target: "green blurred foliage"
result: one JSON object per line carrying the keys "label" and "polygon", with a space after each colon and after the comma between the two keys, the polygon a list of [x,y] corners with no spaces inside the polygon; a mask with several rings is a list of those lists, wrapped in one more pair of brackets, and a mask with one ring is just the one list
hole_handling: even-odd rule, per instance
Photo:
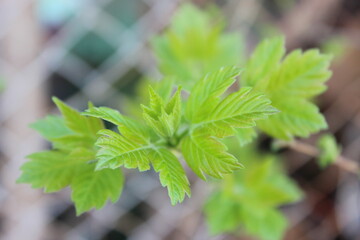
{"label": "green blurred foliage", "polygon": [[322,50],[326,53],[330,54],[336,57],[336,58],[340,57],[344,54],[347,44],[345,38],[340,36],[334,36],[332,37],[327,39],[322,45]]}
{"label": "green blurred foliage", "polygon": [[238,149],[236,144],[232,143],[233,149],[238,157],[244,161],[245,169],[239,171],[231,175],[227,175],[223,181],[216,189],[207,202],[204,209],[206,218],[212,233],[217,234],[225,232],[229,232],[241,234],[249,234],[264,240],[278,240],[282,238],[287,226],[287,220],[278,208],[280,206],[298,201],[302,198],[302,193],[295,183],[286,174],[280,167],[278,157],[274,155],[264,154],[260,154],[257,149],[251,145]]}
{"label": "green blurred foliage", "polygon": [[213,9],[206,11],[202,11],[190,4],[184,4],[176,13],[168,29],[162,35],[155,37],[152,41],[152,46],[156,57],[158,61],[159,68],[164,75],[169,76],[174,76],[178,84],[182,85],[185,89],[190,90],[197,80],[198,80],[205,74],[223,66],[232,65],[240,65],[243,51],[243,43],[242,39],[238,33],[224,33],[224,22],[220,15]]}
{"label": "green blurred foliage", "polygon": [[1,77],[0,79],[0,92],[2,92],[5,88],[5,82]]}
{"label": "green blurred foliage", "polygon": [[321,136],[317,143],[319,150],[320,150],[320,154],[318,158],[319,165],[324,168],[333,163],[340,154],[341,150],[340,146],[337,145],[336,140],[334,136],[330,134],[326,134],[322,136]]}
{"label": "green blurred foliage", "polygon": [[318,49],[314,49],[303,51],[298,49],[286,54],[285,41],[284,37],[273,37],[262,41],[256,48],[247,62],[245,66],[245,71],[241,79],[241,85],[246,86],[253,87],[254,89],[264,93],[271,101],[273,106],[278,109],[280,113],[259,122],[259,127],[262,131],[275,138],[286,140],[290,140],[297,136],[300,137],[308,137],[312,134],[328,127],[324,117],[320,112],[318,107],[312,102],[313,98],[324,92],[327,89],[325,84],[332,74],[329,68],[331,56],[320,53]]}

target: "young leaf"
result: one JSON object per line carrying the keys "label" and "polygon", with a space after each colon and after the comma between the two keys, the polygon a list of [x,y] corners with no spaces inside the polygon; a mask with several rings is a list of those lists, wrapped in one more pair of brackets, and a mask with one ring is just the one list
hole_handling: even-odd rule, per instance
{"label": "young leaf", "polygon": [[185,89],[190,90],[197,80],[207,73],[224,66],[231,65],[238,65],[241,60],[241,55],[243,47],[242,40],[239,34],[235,33],[222,33],[223,29],[223,23],[218,21],[214,21],[215,17],[211,13],[199,10],[197,7],[189,4],[183,4],[179,9],[175,15],[168,30],[161,36],[155,37],[152,41],[152,46],[159,64],[160,70],[167,76],[174,76],[178,84],[184,86]]}
{"label": "young leaf", "polygon": [[[30,125],[33,128],[40,133],[43,137],[52,142],[54,149],[59,149],[65,151],[65,152],[74,150],[76,148],[93,148],[96,137],[96,132],[103,128],[102,120],[96,118],[81,116],[79,112],[63,103],[58,99],[54,97],[54,100],[64,114],[67,114],[63,118],[55,116],[49,116]],[[75,119],[73,123],[71,119]]]}
{"label": "young leaf", "polygon": [[184,199],[186,193],[189,197],[191,194],[190,188],[189,186],[189,182],[187,178],[184,170],[176,157],[170,151],[165,148],[155,148],[150,150],[149,155],[150,158],[155,171],[160,173],[159,175],[162,186],[167,187],[170,199],[172,204],[175,205],[178,201],[180,204]]}
{"label": "young leaf", "polygon": [[281,139],[290,139],[294,136],[305,137],[309,136],[309,134],[316,132],[328,126],[324,118],[320,113],[318,107],[310,102],[302,99],[291,99],[287,98],[287,101],[281,101],[280,98],[276,98],[272,97],[273,104],[276,108],[280,110],[280,113],[270,117],[268,119],[260,121],[258,123],[259,128],[268,134],[274,137]]}
{"label": "young leaf", "polygon": [[246,70],[242,76],[241,80],[244,86],[251,86],[257,88],[262,88],[261,83],[269,77],[269,73],[278,68],[280,64],[280,61],[283,57],[285,53],[284,38],[280,37],[273,37],[275,38],[267,39],[263,40],[256,48],[252,54],[245,67]]}
{"label": "young leaf", "polygon": [[340,148],[337,144],[335,139],[333,135],[329,134],[325,134],[319,139],[317,144],[320,150],[319,162],[320,166],[324,168],[333,163],[340,154]]}
{"label": "young leaf", "polygon": [[148,129],[136,121],[127,117],[126,117],[121,114],[116,110],[110,108],[104,107],[91,107],[81,114],[86,116],[90,116],[102,119],[111,123],[117,126],[120,133],[128,138],[141,144],[148,142],[149,138],[149,134]]}
{"label": "young leaf", "polygon": [[[249,234],[257,236],[262,240],[279,240],[283,239],[283,236],[287,226],[288,225],[287,220],[284,216],[279,210],[275,209],[262,209],[256,205],[254,206],[250,203],[244,203],[242,209],[242,215],[243,223],[244,227]],[[260,220],[263,224],[259,225]]]}
{"label": "young leaf", "polygon": [[205,116],[201,122],[196,123],[196,126],[208,132],[213,136],[220,137],[230,136],[235,134],[235,128],[247,128],[255,126],[255,121],[261,119],[267,118],[267,116],[279,112],[270,105],[270,101],[263,95],[250,90],[252,88],[243,88],[238,91],[229,95],[216,105],[211,112]]}
{"label": "young leaf", "polygon": [[236,159],[236,158],[226,152],[225,146],[218,142],[215,137],[221,138],[235,134],[235,128],[247,128],[255,126],[255,121],[266,117],[278,111],[269,104],[271,103],[265,96],[252,91],[251,88],[243,88],[236,92],[229,95],[221,100],[220,97],[234,82],[236,77],[241,71],[235,67],[225,67],[207,75],[195,84],[187,103],[185,116],[190,122],[190,134],[182,140],[182,152],[188,164],[197,175],[203,179],[205,179],[204,173],[217,178],[221,178],[223,173],[230,173],[241,166]]}
{"label": "young leaf", "polygon": [[240,169],[242,166],[234,156],[226,152],[226,146],[213,137],[207,135],[200,131],[198,131],[190,134],[183,139],[181,145],[182,152],[185,159],[187,163],[190,167],[198,176],[204,180],[206,180],[204,173],[216,178],[222,178],[224,174],[232,173],[235,169]]}
{"label": "young leaf", "polygon": [[299,50],[291,51],[282,62],[279,68],[270,75],[267,88],[270,94],[276,96],[285,95],[298,98],[309,99],[320,94],[326,90],[326,86],[323,84],[331,77],[331,73],[328,69],[331,57],[327,55],[321,55],[317,49],[302,52]]}
{"label": "young leaf", "polygon": [[[99,160],[96,165],[96,169],[110,168],[115,169],[121,166],[128,168],[137,168],[141,171],[145,171],[150,169],[150,160],[153,165],[156,172],[160,172],[160,180],[163,186],[167,187],[173,205],[183,201],[186,193],[190,195],[189,183],[183,170],[177,159],[167,150],[163,148],[158,148],[148,142],[148,134],[146,130],[138,131],[141,127],[130,119],[126,119],[117,111],[105,107],[97,108],[92,107],[85,112],[84,115],[96,117],[99,117],[114,124],[119,126],[120,135],[110,130],[103,130],[99,132],[100,137],[95,144],[100,148],[97,153],[97,159]],[[165,111],[166,115],[159,116],[159,120],[160,124],[168,123],[172,125],[172,131],[175,131],[180,121],[180,93],[181,89],[179,89],[165,106],[163,99],[152,90],[150,90],[151,95],[150,108],[147,108],[150,117],[154,117],[157,114]],[[142,134],[141,141],[135,137],[138,133]],[[163,119],[164,116],[169,118]]]}
{"label": "young leaf", "polygon": [[67,158],[68,154],[63,152],[55,151],[45,151],[32,154],[33,155],[28,156],[29,161],[24,164],[21,168],[23,174],[18,178],[17,183],[29,183],[34,188],[44,188],[44,192],[53,192],[58,191],[65,187],[69,185],[78,165],[80,164],[83,165],[83,162],[78,160],[73,161]]}
{"label": "young leaf", "polygon": [[86,211],[90,210],[92,208],[101,209],[105,204],[109,198],[113,203],[117,201],[121,194],[124,182],[124,178],[122,173],[120,169],[103,169],[95,172],[95,164],[88,164],[81,168],[74,178],[71,184],[72,193],[71,197],[76,207],[76,211],[77,215],[79,215]]}
{"label": "young leaf", "polygon": [[57,98],[53,96],[53,101],[57,106],[62,114],[64,118],[65,124],[68,128],[74,132],[82,135],[91,136],[96,136],[96,134],[98,130],[103,128],[102,122],[98,119],[94,118],[88,118],[84,116],[83,116],[77,111],[64,103]]}
{"label": "young leaf", "polygon": [[212,109],[211,107],[216,105],[220,101],[219,97],[235,82],[235,77],[241,73],[241,70],[236,67],[233,66],[229,67],[223,67],[218,70],[208,74],[204,76],[201,80],[197,82],[192,91],[187,102],[186,107],[185,117],[190,121],[194,123],[200,122]]}
{"label": "young leaf", "polygon": [[34,129],[38,132],[46,139],[50,141],[51,141],[51,139],[57,138],[72,134],[71,130],[66,126],[64,121],[63,118],[56,116],[49,115],[44,119],[39,120],[36,122],[31,124],[30,127]]}
{"label": "young leaf", "polygon": [[281,240],[287,225],[287,221],[283,215],[278,210],[274,209],[262,208],[258,205],[254,205],[250,202],[242,202],[239,204],[239,200],[226,194],[218,193],[213,194],[207,202],[205,206],[205,211],[206,219],[210,229],[211,234],[215,235],[228,232],[238,233],[239,225],[243,225],[243,229],[249,234],[258,237],[263,240]]}
{"label": "young leaf", "polygon": [[150,145],[140,144],[125,136],[117,133],[110,130],[105,129],[98,132],[101,136],[95,144],[100,148],[98,151],[96,156],[99,161],[97,162],[96,169],[108,168],[115,169],[121,166],[128,168],[137,168],[141,171],[145,171],[150,169],[150,164],[148,156],[148,150],[154,146]]}
{"label": "young leaf", "polygon": [[302,195],[300,191],[293,181],[286,176],[277,165],[278,159],[272,156],[260,156],[252,147],[246,147],[238,151],[241,157],[247,161],[246,170],[237,172],[232,175],[227,175],[218,189],[209,199],[204,208],[206,219],[213,234],[228,232],[238,233],[237,229],[243,229],[246,233],[264,240],[280,240],[286,228],[286,219],[277,208],[281,205],[298,201]]}
{"label": "young leaf", "polygon": [[239,227],[239,223],[243,220],[241,212],[238,205],[236,201],[227,195],[226,195],[221,192],[215,192],[208,198],[204,207],[204,210],[207,224],[208,224],[211,235],[217,235],[223,233],[231,232],[235,232],[238,227]]}
{"label": "young leaf", "polygon": [[254,138],[256,138],[257,134],[256,130],[253,128],[237,128],[235,134],[236,137],[240,145],[240,146],[244,146],[249,143],[253,141]]}
{"label": "young leaf", "polygon": [[[175,78],[173,77],[165,77],[160,81],[155,81],[151,82],[152,86],[158,95],[165,101],[166,101],[170,98],[173,91],[175,82]],[[146,86],[147,90],[150,82],[146,82],[147,84]],[[147,93],[149,91],[145,92]]]}
{"label": "young leaf", "polygon": [[[96,118],[83,116],[76,110],[67,105],[60,100],[54,97],[53,100],[63,115],[63,118],[50,118],[46,119],[34,124],[33,126],[37,130],[46,138],[52,142],[54,149],[58,149],[70,152],[76,148],[82,148],[93,149],[96,138],[96,134],[99,130],[103,129],[103,124],[101,120]],[[54,122],[60,125],[54,128]]]}
{"label": "young leaf", "polygon": [[123,106],[124,104],[124,110],[126,110],[126,114],[128,114],[139,119],[143,118],[143,113],[142,108],[139,108],[139,105],[149,102],[150,98],[149,93],[149,84],[153,88],[156,93],[166,102],[169,100],[173,92],[175,83],[175,78],[172,76],[165,76],[160,80],[146,76],[142,78],[136,86],[134,95],[128,97],[124,99]]}
{"label": "young leaf", "polygon": [[40,152],[33,154],[28,157],[30,160],[21,167],[23,173],[17,181],[17,183],[27,183],[31,184],[33,188],[43,188],[46,193],[58,191],[70,185],[73,191],[72,196],[78,215],[94,207],[98,209],[104,205],[109,197],[114,202],[119,198],[123,184],[123,178],[120,170],[94,171],[95,164],[88,163],[96,158],[93,151],[77,148],[70,153],[66,153],[54,150],[50,151]]}
{"label": "young leaf", "polygon": [[323,92],[326,88],[324,84],[332,74],[328,69],[330,62],[330,56],[320,54],[317,50],[309,50],[302,53],[300,50],[293,51],[281,61],[284,56],[284,40],[281,38],[273,38],[264,41],[257,47],[252,56],[245,67],[246,71],[241,81],[243,85],[252,87],[256,90],[264,92],[268,98],[272,101],[272,105],[280,111],[280,113],[265,120],[259,121],[259,128],[273,137],[282,139],[289,140],[297,136],[302,137],[306,137],[311,134],[327,127],[327,125],[323,117],[319,112],[317,106],[311,103],[310,99]]}
{"label": "young leaf", "polygon": [[172,137],[175,133],[180,123],[181,117],[181,88],[179,88],[174,95],[166,105],[162,98],[149,86],[150,100],[150,105],[149,107],[142,105],[143,111],[143,117],[148,125],[157,133],[161,136],[166,138],[167,137]]}
{"label": "young leaf", "polygon": [[91,163],[95,160],[95,148],[96,132],[103,128],[102,120],[96,118],[83,116],[78,112],[54,97],[55,102],[63,114],[64,118],[55,117],[51,116],[32,125],[34,128],[39,131],[42,135],[53,143],[54,150],[36,153],[29,156],[30,160],[21,167],[22,174],[16,182],[23,183],[29,183],[35,188],[44,188],[45,192],[54,192],[70,185],[73,191],[72,196],[78,215],[94,207],[99,208],[103,206],[109,198],[114,202],[119,198],[123,184],[123,178],[120,169],[114,170],[109,169],[101,171],[95,171],[95,163]]}

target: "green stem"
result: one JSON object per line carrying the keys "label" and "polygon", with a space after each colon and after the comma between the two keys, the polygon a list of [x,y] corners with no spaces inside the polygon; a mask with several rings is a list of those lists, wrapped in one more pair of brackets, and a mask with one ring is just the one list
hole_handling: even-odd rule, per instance
{"label": "green stem", "polygon": [[[308,155],[312,157],[318,157],[320,153],[318,149],[315,147],[306,143],[299,141],[294,141],[290,143],[285,143],[283,144],[288,146],[292,149],[298,152]],[[346,158],[345,157],[340,155],[337,158],[333,164],[344,170],[354,174],[359,175],[360,171],[360,167],[358,163],[354,160]]]}
{"label": "green stem", "polygon": [[178,142],[176,138],[174,137],[169,137],[168,139],[167,137],[167,142],[168,146],[173,147],[175,148],[178,144]]}
{"label": "green stem", "polygon": [[186,127],[182,133],[180,133],[177,137],[176,135],[177,143],[179,143],[182,139],[183,138],[189,133],[189,127]]}

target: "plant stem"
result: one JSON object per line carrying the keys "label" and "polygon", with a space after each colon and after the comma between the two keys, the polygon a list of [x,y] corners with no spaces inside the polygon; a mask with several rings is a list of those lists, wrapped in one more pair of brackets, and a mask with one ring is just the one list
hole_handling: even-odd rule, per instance
{"label": "plant stem", "polygon": [[[346,171],[359,175],[360,171],[360,168],[358,163],[353,160],[347,158],[343,156],[339,155],[333,164]],[[292,149],[298,152],[300,152],[313,157],[318,157],[320,153],[320,151],[315,147],[309,144],[302,142],[298,141],[294,141],[286,145],[288,146]]]}
{"label": "plant stem", "polygon": [[179,143],[182,139],[183,138],[189,133],[189,128],[188,127],[186,128],[176,137],[178,142]]}

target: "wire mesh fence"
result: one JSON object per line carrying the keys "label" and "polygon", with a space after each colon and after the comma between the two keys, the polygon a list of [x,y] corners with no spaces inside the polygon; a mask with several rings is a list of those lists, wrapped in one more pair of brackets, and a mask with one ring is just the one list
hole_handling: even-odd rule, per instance
{"label": "wire mesh fence", "polygon": [[[192,177],[193,196],[180,205],[171,206],[154,172],[150,171],[140,174],[130,171],[126,172],[127,183],[119,202],[77,217],[66,190],[55,194],[45,195],[24,185],[16,185],[15,181],[19,174],[19,167],[24,161],[27,154],[45,148],[46,144],[27,125],[55,109],[49,98],[54,95],[78,109],[84,109],[90,99],[96,105],[102,105],[117,108],[126,113],[124,102],[134,93],[137,84],[144,75],[159,76],[148,44],[151,38],[166,27],[181,1],[175,0],[101,0],[56,1],[4,0],[0,4],[0,74],[6,83],[6,89],[1,93],[0,138],[1,178],[0,187],[0,237],[7,240],[28,239],[105,239],[249,239],[230,235],[210,236],[202,214],[202,203],[211,189],[203,182]],[[342,145],[344,155],[356,161],[360,161],[360,71],[358,67],[360,62],[360,7],[357,0],[305,1],[274,1],[225,0],[210,2],[220,6],[227,16],[231,30],[241,31],[251,48],[258,39],[265,24],[271,24],[278,27],[287,36],[289,48],[305,48],[321,46],[335,35],[346,39],[343,53],[333,64],[334,75],[329,83],[329,91],[318,100],[328,121],[330,129]],[[285,239],[360,239],[360,191],[358,178],[342,172],[334,167],[321,171],[312,158],[287,150],[283,154],[288,171],[306,193],[305,201],[283,208],[291,223]],[[211,1],[195,1],[198,5],[203,6]]]}

